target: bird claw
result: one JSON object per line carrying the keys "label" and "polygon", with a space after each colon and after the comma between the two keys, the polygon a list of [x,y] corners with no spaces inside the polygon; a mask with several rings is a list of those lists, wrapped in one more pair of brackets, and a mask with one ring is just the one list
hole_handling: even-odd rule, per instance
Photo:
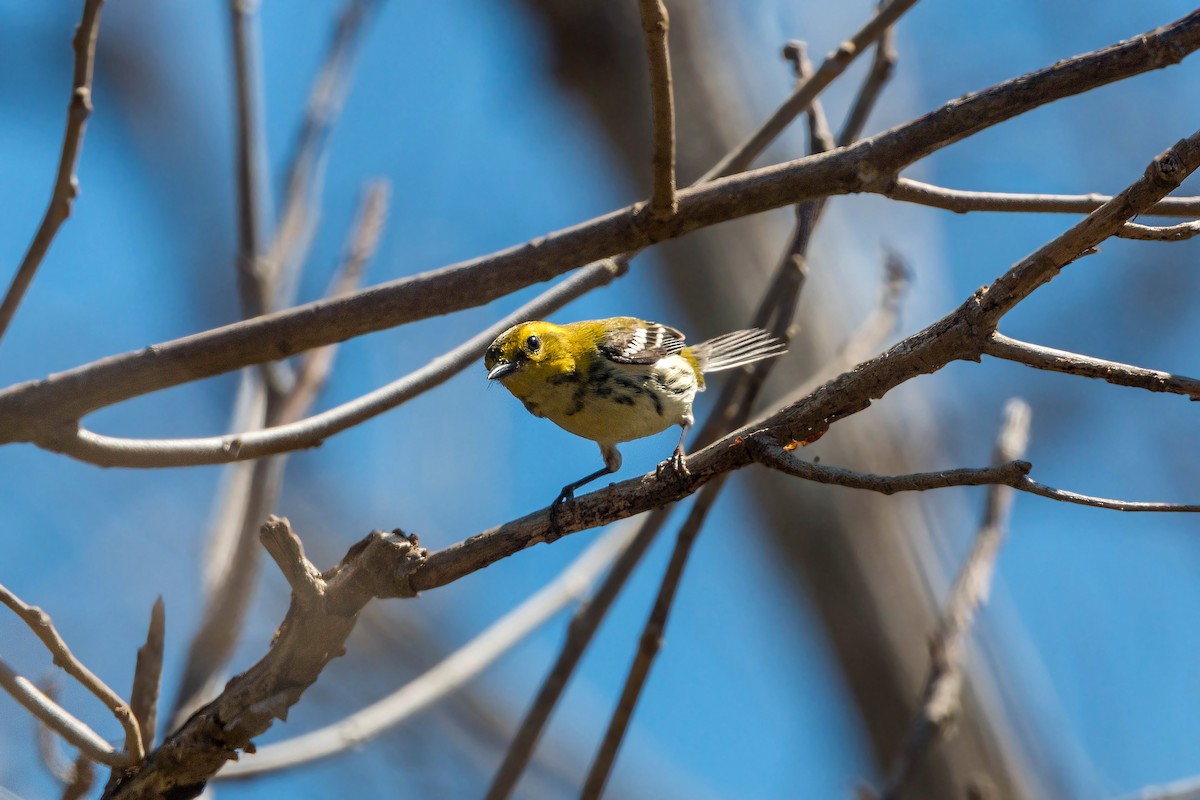
{"label": "bird claw", "polygon": [[669,472],[677,481],[682,481],[690,477],[690,471],[687,466],[685,454],[680,450],[676,450],[670,458],[660,463],[656,470],[656,478],[661,479],[665,478]]}

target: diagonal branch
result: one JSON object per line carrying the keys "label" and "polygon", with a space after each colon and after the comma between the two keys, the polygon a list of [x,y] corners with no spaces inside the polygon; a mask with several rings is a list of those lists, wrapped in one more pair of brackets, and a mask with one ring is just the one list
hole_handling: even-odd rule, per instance
{"label": "diagonal branch", "polygon": [[8,664],[0,659],[0,686],[36,718],[93,761],[117,768],[127,767],[134,763],[129,753],[115,751],[113,747],[88,726],[69,713],[35,686],[32,682],[16,673]]}
{"label": "diagonal branch", "polygon": [[745,170],[759,154],[843,72],[869,46],[880,39],[903,14],[916,4],[917,0],[889,0],[866,25],[829,55],[809,80],[797,87],[793,93],[771,116],[763,125],[705,175],[705,179],[731,175]]}
{"label": "diagonal branch", "polygon": [[134,764],[141,761],[145,753],[137,722],[128,704],[80,661],[72,652],[53,624],[49,616],[40,608],[26,604],[4,586],[0,585],[0,602],[11,610],[32,630],[52,656],[54,664],[61,668],[105,705],[125,730],[125,751]]}
{"label": "diagonal branch", "polygon": [[1099,359],[1079,354],[1024,342],[1005,336],[996,331],[988,339],[983,349],[984,354],[1026,365],[1038,369],[1103,380],[1112,384],[1143,389],[1148,391],[1180,394],[1195,400],[1200,399],[1200,380],[1167,372]]}
{"label": "diagonal branch", "polygon": [[71,96],[59,165],[49,204],[37,231],[0,305],[0,339],[4,335],[37,271],[49,249],[58,230],[70,215],[79,187],[75,172],[82,146],[87,121],[93,111],[92,92],[95,54],[102,0],[85,0],[81,22],[76,29],[73,40],[75,58]]}
{"label": "diagonal branch", "polygon": [[470,641],[422,674],[388,696],[334,723],[317,730],[259,748],[253,758],[231,764],[218,774],[220,779],[241,779],[309,763],[353,748],[408,719],[465,684],[586,591],[605,567],[628,548],[635,532],[633,527],[617,527],[599,539],[553,580]]}
{"label": "diagonal branch", "polygon": [[[922,693],[922,700],[909,728],[902,748],[892,764],[887,784],[882,796],[886,800],[894,800],[900,795],[937,739],[944,735],[959,713],[968,636],[979,607],[987,600],[999,550],[1005,537],[1013,493],[1010,487],[997,484],[989,488],[984,515],[971,550],[952,588],[939,625],[929,645],[931,663]],[[1031,411],[1024,401],[1014,398],[1006,405],[1004,421],[996,441],[992,464],[1001,465],[1023,457],[1028,441]]]}
{"label": "diagonal branch", "polygon": [[650,212],[660,220],[669,219],[677,210],[676,193],[676,143],[675,114],[668,42],[669,16],[663,0],[638,0],[648,59],[653,116],[654,145],[653,168],[653,191],[650,203]]}
{"label": "diagonal branch", "polygon": [[[720,222],[824,196],[861,191],[884,192],[900,170],[932,152],[1041,105],[1176,62],[1200,46],[1200,10],[1173,23],[1124,42],[1067,60],[956,100],[923,117],[847,147],[679,191],[679,213],[665,224],[637,214],[634,205],[509,250],[367,289],[343,298],[324,300],[110,358],[0,391],[0,442],[35,440],[53,449],[55,439],[70,438],[74,422],[89,412],[136,396],[424,318],[479,305],[609,255],[634,250]],[[66,427],[53,427],[55,417]]]}

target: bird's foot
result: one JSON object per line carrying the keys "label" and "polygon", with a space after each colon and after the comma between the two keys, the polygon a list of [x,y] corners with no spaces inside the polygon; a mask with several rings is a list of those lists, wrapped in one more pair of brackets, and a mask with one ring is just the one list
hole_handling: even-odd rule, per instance
{"label": "bird's foot", "polygon": [[686,456],[682,449],[677,448],[670,458],[660,463],[656,470],[656,478],[663,479],[669,475],[674,478],[677,482],[683,482],[690,477],[691,473],[686,464]]}

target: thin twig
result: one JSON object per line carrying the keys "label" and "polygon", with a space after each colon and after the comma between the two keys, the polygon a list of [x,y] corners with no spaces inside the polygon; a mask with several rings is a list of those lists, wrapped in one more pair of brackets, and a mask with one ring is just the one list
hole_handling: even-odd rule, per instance
{"label": "thin twig", "polygon": [[327,584],[320,571],[307,559],[302,542],[296,534],[287,519],[272,515],[262,526],[260,532],[261,543],[276,563],[291,587],[294,595],[302,605],[315,602],[326,593]]}
{"label": "thin twig", "polygon": [[633,539],[617,560],[601,585],[577,610],[568,628],[566,637],[555,663],[543,681],[512,741],[486,795],[486,800],[503,800],[511,795],[528,763],[539,739],[570,678],[600,625],[631,574],[665,522],[669,512],[658,507],[641,522]]}
{"label": "thin twig", "polygon": [[861,29],[829,55],[809,80],[797,87],[791,96],[744,142],[706,173],[705,179],[709,180],[734,174],[745,170],[760,153],[839,76],[867,48],[882,37],[906,11],[916,4],[917,0],[892,0],[879,9],[874,17]]}
{"label": "thin twig", "polygon": [[676,192],[676,136],[674,103],[668,42],[669,16],[663,0],[638,0],[648,59],[653,118],[654,155],[653,160],[653,189],[650,205],[650,212],[661,220],[669,219],[677,211]]}
{"label": "thin twig", "polygon": [[[326,297],[340,297],[355,291],[361,283],[366,265],[375,257],[387,217],[391,187],[387,180],[378,180],[368,184],[363,191],[356,219],[346,247],[346,253],[326,293]],[[337,345],[327,345],[307,352],[301,360],[296,372],[295,383],[281,406],[278,417],[280,423],[285,424],[300,420],[315,401],[317,395],[324,386],[332,367]]]}
{"label": "thin twig", "polygon": [[0,601],[18,616],[35,634],[50,653],[54,664],[62,669],[104,704],[123,727],[125,732],[125,750],[133,763],[139,763],[145,754],[137,722],[128,704],[80,661],[71,651],[54,626],[49,616],[41,608],[26,604],[4,586],[0,584]]}
{"label": "thin twig", "polygon": [[[998,554],[1005,537],[1013,495],[1011,487],[993,484],[988,490],[985,511],[971,550],[952,587],[939,624],[929,644],[930,665],[918,709],[908,728],[902,748],[891,765],[888,781],[882,795],[883,800],[894,800],[901,794],[937,739],[944,735],[959,713],[967,639],[978,609],[987,600]],[[1002,465],[1023,457],[1028,443],[1031,410],[1023,400],[1013,399],[1006,406],[1002,425],[995,444],[993,465]]]}
{"label": "thin twig", "polygon": [[341,113],[367,27],[366,23],[379,5],[378,0],[345,0],[321,65],[312,83],[302,123],[286,169],[284,199],[278,227],[265,256],[267,274],[274,276],[275,302],[280,307],[291,305],[298,271],[319,211],[316,200],[322,184],[330,135]]}
{"label": "thin twig", "polygon": [[271,309],[271,277],[265,273],[263,259],[268,221],[270,217],[263,107],[261,36],[258,25],[258,0],[229,0],[233,58],[234,63],[236,111],[236,159],[238,239],[237,276],[243,316],[249,318],[260,316]]}
{"label": "thin twig", "polygon": [[87,122],[93,110],[92,93],[95,54],[102,0],[85,0],[81,21],[75,31],[73,40],[74,62],[72,89],[59,165],[48,207],[0,305],[0,339],[4,335],[37,271],[49,249],[58,230],[70,214],[80,188],[75,172],[80,154]]}
{"label": "thin twig", "polygon": [[[479,305],[617,252],[623,253],[712,224],[814,198],[856,191],[882,191],[900,169],[939,149],[1041,105],[1176,62],[1200,46],[1200,10],[1173,23],[1112,46],[1066,60],[959,99],[930,114],[850,146],[678,192],[680,210],[669,226],[639,222],[635,205],[497,254],[372,287],[340,299],[321,301],[102,360],[0,391],[0,443],[33,440],[52,450],[55,441],[72,438],[75,421],[93,410],[144,394],[408,322]],[[58,430],[46,420],[62,420]]]}
{"label": "thin twig", "polygon": [[32,682],[16,673],[6,662],[0,660],[0,687],[6,691],[35,717],[92,760],[112,767],[123,768],[135,763],[130,753],[117,751],[93,730],[68,712],[38,689]]}
{"label": "thin twig", "polygon": [[1099,359],[1079,354],[1024,342],[993,331],[984,348],[984,354],[1019,363],[1038,369],[1103,380],[1113,384],[1151,391],[1184,395],[1194,400],[1200,399],[1200,380],[1167,372]]}
{"label": "thin twig", "polygon": [[959,468],[932,472],[897,475],[881,475],[865,473],[803,461],[777,445],[759,443],[753,446],[756,460],[765,465],[795,477],[819,483],[872,491],[886,495],[912,491],[925,491],[960,486],[1005,485],[1017,490],[1068,503],[1119,511],[1161,513],[1200,513],[1200,504],[1117,500],[1085,495],[1048,486],[1028,478],[1031,463],[1017,460],[994,466],[978,468]]}
{"label": "thin twig", "polygon": [[240,779],[308,763],[355,747],[411,717],[470,681],[487,667],[589,589],[596,578],[629,544],[635,532],[632,526],[619,526],[598,540],[548,584],[463,646],[395,692],[363,709],[318,730],[259,748],[253,757],[230,764],[216,776],[221,779]]}
{"label": "thin twig", "polygon": [[[985,192],[951,189],[900,177],[880,193],[892,199],[933,207],[960,213],[977,212],[1067,213],[1086,214],[1093,212],[1111,200],[1112,196],[1100,194],[1073,195]],[[1165,198],[1143,212],[1145,216],[1200,217],[1200,197]]]}
{"label": "thin twig", "polygon": [[639,698],[657,654],[660,650],[672,604],[692,547],[712,505],[718,497],[724,480],[720,478],[707,485],[691,509],[677,536],[677,541],[659,588],[654,605],[641,633],[635,658],[629,670],[618,702],[579,795],[582,800],[596,800],[601,796]]}
{"label": "thin twig", "polygon": [[142,741],[146,747],[153,747],[157,724],[157,711],[160,692],[165,638],[165,608],[161,595],[153,605],[146,640],[137,652],[135,672],[130,697],[130,708],[138,724]]}
{"label": "thin twig", "polygon": [[[883,88],[892,77],[898,57],[894,43],[894,26],[890,26],[883,33],[875,44],[875,51],[871,66],[866,77],[861,85],[843,124],[842,130],[837,139],[838,147],[847,146],[858,140],[861,136],[871,113],[877,104]],[[881,0],[880,8],[888,1]]]}
{"label": "thin twig", "polygon": [[1117,237],[1131,240],[1150,241],[1175,242],[1188,240],[1200,234],[1200,220],[1167,226],[1150,226],[1129,222],[1116,234]]}

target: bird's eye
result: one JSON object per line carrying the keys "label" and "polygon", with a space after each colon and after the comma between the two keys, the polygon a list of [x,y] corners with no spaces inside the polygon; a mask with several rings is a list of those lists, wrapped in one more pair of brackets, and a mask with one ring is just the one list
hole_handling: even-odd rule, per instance
{"label": "bird's eye", "polygon": [[537,352],[541,347],[541,341],[539,337],[535,335],[530,335],[525,342],[528,352],[533,353]]}

